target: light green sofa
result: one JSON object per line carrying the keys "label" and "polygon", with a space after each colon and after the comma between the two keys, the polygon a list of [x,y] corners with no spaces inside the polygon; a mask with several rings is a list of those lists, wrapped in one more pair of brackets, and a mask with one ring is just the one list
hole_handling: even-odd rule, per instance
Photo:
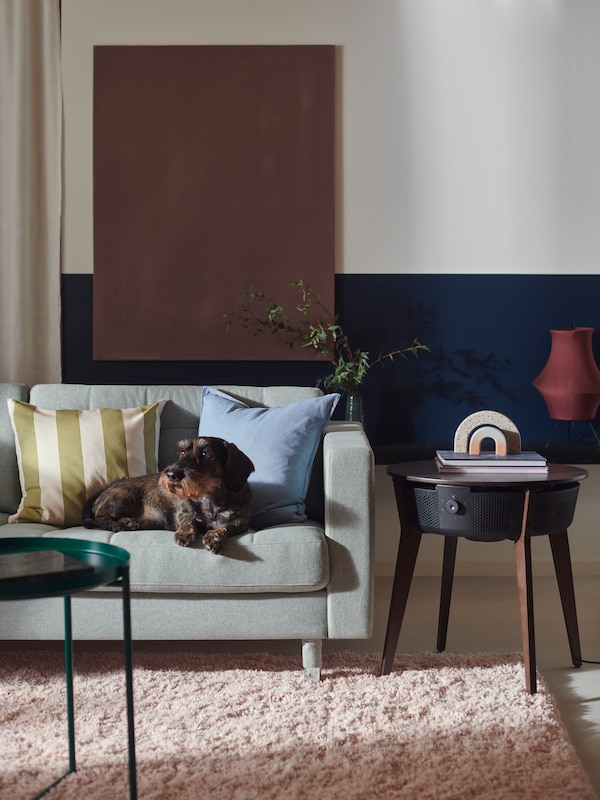
{"label": "light green sofa", "polygon": [[[287,524],[249,532],[229,540],[221,557],[197,547],[183,548],[175,544],[171,531],[108,532],[77,527],[62,529],[39,523],[7,523],[8,516],[16,510],[21,495],[13,434],[5,398],[27,401],[43,409],[127,408],[167,399],[162,415],[159,448],[159,469],[175,460],[177,441],[197,435],[202,391],[201,386],[37,385],[30,389],[20,384],[0,384],[0,537],[58,536],[110,542],[125,548],[131,555],[132,620],[134,640],[301,640],[303,667],[315,678],[320,672],[322,639],[369,639],[372,629],[373,561],[373,494],[374,466],[372,450],[360,424],[329,422],[315,461],[307,498],[307,520],[299,524]],[[0,603],[0,640],[53,640],[63,638],[62,601],[55,599]],[[113,589],[90,592],[73,599],[73,638],[84,640],[118,640],[122,634],[119,598]],[[279,406],[322,394],[317,389],[306,387],[219,386],[221,390],[253,406]]]}

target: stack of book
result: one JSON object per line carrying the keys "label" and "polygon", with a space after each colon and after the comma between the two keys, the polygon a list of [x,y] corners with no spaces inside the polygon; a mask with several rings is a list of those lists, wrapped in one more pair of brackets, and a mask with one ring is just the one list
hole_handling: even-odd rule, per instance
{"label": "stack of book", "polygon": [[439,472],[483,472],[492,474],[513,473],[543,473],[548,471],[546,458],[537,452],[522,452],[514,454],[500,455],[490,452],[484,452],[477,454],[462,453],[449,450],[437,450],[435,460]]}

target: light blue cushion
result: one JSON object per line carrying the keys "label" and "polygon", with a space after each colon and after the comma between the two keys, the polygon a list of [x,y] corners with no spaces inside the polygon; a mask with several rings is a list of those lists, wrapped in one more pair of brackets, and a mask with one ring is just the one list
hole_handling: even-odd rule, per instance
{"label": "light blue cushion", "polygon": [[220,437],[237,445],[253,462],[255,470],[248,479],[253,493],[253,516],[250,524],[255,528],[306,520],[305,500],[314,458],[324,429],[340,397],[336,393],[308,399],[282,406],[267,408],[249,407],[244,403],[211,387],[204,387],[202,395],[199,429],[199,435]]}

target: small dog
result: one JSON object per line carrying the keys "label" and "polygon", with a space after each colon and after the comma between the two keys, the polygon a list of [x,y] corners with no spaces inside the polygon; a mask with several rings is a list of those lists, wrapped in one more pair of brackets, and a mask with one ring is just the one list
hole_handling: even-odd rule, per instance
{"label": "small dog", "polygon": [[182,546],[190,546],[201,536],[204,548],[214,553],[220,552],[229,536],[244,533],[248,528],[252,507],[252,495],[247,479],[254,468],[252,461],[236,445],[214,437],[198,437],[178,442],[179,454],[178,460],[160,473],[116,481],[87,501],[82,512],[84,526],[112,531],[162,529],[175,531],[175,541]]}

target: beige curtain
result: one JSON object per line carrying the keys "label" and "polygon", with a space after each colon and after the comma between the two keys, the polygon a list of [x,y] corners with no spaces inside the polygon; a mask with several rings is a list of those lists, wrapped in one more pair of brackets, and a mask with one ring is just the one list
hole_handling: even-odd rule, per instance
{"label": "beige curtain", "polygon": [[60,0],[0,0],[0,382],[15,381],[30,385],[41,382],[61,382],[60,328],[60,260],[62,107],[60,61]]}

